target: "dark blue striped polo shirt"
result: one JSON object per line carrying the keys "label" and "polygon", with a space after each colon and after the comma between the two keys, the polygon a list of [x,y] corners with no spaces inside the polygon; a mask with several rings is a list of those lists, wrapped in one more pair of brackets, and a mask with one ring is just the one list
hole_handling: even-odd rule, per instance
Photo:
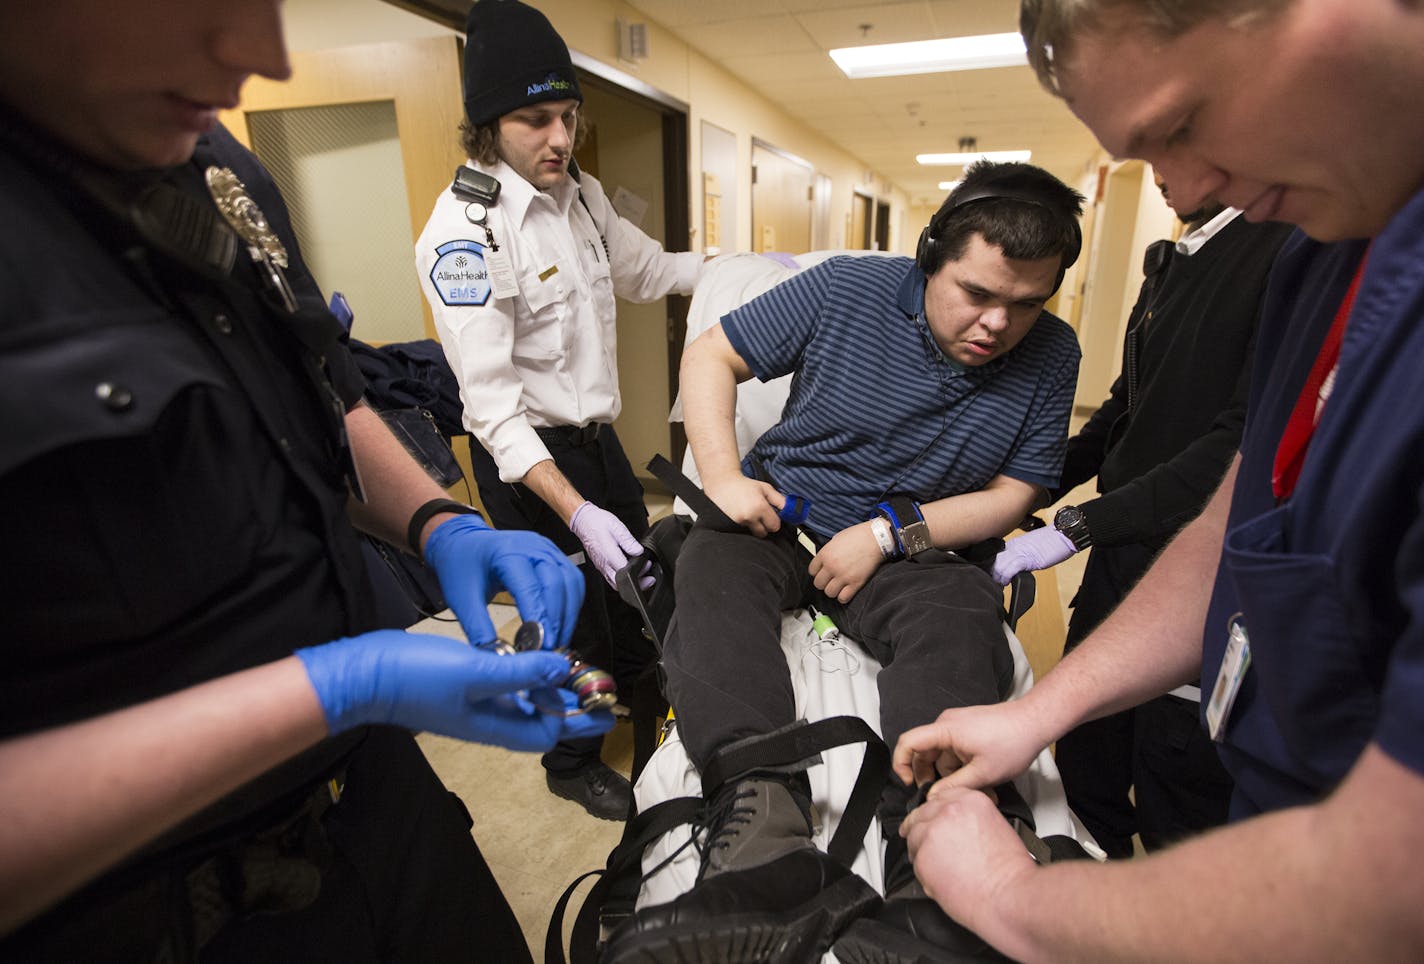
{"label": "dark blue striped polo shirt", "polygon": [[925,278],[911,259],[835,257],[793,277],[722,318],[721,323],[733,347],[762,382],[795,371],[782,419],[758,439],[751,453],[781,491],[802,494],[812,502],[807,526],[825,538],[866,519],[888,494],[905,494],[924,502],[978,490],[999,474],[1051,488],[1057,484],[1063,460],[1080,355],[1075,334],[1066,323],[1045,311],[1014,350],[980,367],[963,368],[942,354],[923,318]]}

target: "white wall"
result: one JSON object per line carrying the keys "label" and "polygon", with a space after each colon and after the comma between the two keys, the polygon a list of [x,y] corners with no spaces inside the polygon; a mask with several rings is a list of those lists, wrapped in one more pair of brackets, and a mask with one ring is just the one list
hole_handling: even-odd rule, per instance
{"label": "white wall", "polygon": [[1173,236],[1177,219],[1153,183],[1150,169],[1138,161],[1110,164],[1104,196],[1096,214],[1079,337],[1084,353],[1075,405],[1087,411],[1093,410],[1105,399],[1121,368],[1121,349],[1128,317],[1143,280],[1142,257],[1148,245],[1156,240]]}
{"label": "white wall", "polygon": [[379,0],[286,0],[283,6],[283,18],[288,46],[291,51],[316,50],[381,42],[396,42],[432,36],[452,36],[457,32]]}
{"label": "white wall", "polygon": [[363,341],[377,343],[408,341],[424,338],[424,301],[410,260],[410,216],[404,178],[390,173],[403,171],[394,105],[388,101],[256,112],[249,116],[249,132],[254,146],[283,192],[306,263],[327,295],[340,290],[356,314],[352,333]]}
{"label": "white wall", "polygon": [[[753,136],[803,158],[831,179],[830,248],[844,247],[852,197],[856,189],[891,202],[891,250],[912,255],[917,236],[937,205],[911,208],[906,195],[859,160],[822,137],[818,131],[780,110],[756,91],[627,4],[613,0],[536,0],[535,5],[545,12],[572,48],[631,76],[662,93],[689,104],[689,187],[691,238],[667,240],[671,246],[699,249],[703,242],[697,234],[702,224],[701,122],[705,120],[734,133],[737,146],[735,218],[724,217],[724,223],[735,223],[735,237],[724,237],[723,250],[751,250],[751,145]],[[1095,406],[1116,374],[1122,327],[1141,280],[1141,255],[1149,241],[1172,234],[1173,217],[1153,188],[1150,177],[1143,177],[1130,202],[1124,198],[1111,210],[1099,212],[1100,224],[1116,224],[1116,241],[1096,257],[1085,251],[1089,302],[1095,288],[1112,310],[1098,313],[1096,338],[1086,339],[1084,369],[1095,373],[1077,401]],[[455,32],[378,0],[288,0],[284,7],[289,43],[294,51],[427,36],[450,36]],[[618,60],[615,19],[648,23],[651,57],[636,63]]]}
{"label": "white wall", "polygon": [[[753,136],[801,157],[832,179],[831,247],[841,247],[853,192],[857,188],[891,203],[891,250],[912,250],[915,233],[901,228],[907,196],[860,161],[758,94],[752,88],[625,3],[614,0],[538,0],[533,5],[543,11],[573,49],[632,76],[667,95],[689,104],[690,219],[694,232],[702,223],[700,122],[705,119],[736,134],[738,144],[736,238],[724,238],[723,250],[751,250],[751,141]],[[283,9],[289,45],[294,50],[315,49],[437,35],[448,36],[452,31],[379,0],[288,0]],[[618,60],[615,19],[648,23],[651,57],[636,63]],[[673,248],[701,248],[701,239],[695,235],[688,239],[668,239]]]}

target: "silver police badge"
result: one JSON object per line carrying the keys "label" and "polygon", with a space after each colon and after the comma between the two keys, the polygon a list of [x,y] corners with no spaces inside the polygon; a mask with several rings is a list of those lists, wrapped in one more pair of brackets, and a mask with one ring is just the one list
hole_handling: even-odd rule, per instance
{"label": "silver police badge", "polygon": [[283,273],[289,264],[286,250],[256,203],[248,194],[242,182],[230,169],[211,166],[206,169],[205,178],[211,195],[218,210],[247,247],[248,254],[261,269],[265,283],[280,300],[288,312],[295,312],[298,307],[295,296]]}

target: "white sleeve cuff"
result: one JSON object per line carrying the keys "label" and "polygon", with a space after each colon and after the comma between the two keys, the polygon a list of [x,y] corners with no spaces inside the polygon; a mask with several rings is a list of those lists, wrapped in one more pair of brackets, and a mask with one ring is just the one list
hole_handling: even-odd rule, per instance
{"label": "white sleeve cuff", "polygon": [[506,425],[489,447],[492,456],[498,467],[501,481],[512,484],[520,482],[535,464],[552,458],[548,449],[532,427],[521,419],[519,424]]}
{"label": "white sleeve cuff", "polygon": [[682,295],[691,295],[701,275],[705,261],[704,256],[696,252],[681,252],[677,254],[678,260],[676,274],[676,290]]}

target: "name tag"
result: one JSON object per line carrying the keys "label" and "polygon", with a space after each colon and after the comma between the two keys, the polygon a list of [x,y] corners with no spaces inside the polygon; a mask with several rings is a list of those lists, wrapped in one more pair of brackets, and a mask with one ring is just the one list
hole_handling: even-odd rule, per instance
{"label": "name tag", "polygon": [[502,247],[497,250],[488,250],[485,254],[485,260],[492,292],[498,299],[513,298],[519,294],[518,282],[507,249]]}
{"label": "name tag", "polygon": [[1228,642],[1206,711],[1206,718],[1209,735],[1216,742],[1222,742],[1226,724],[1251,661],[1249,639],[1240,613],[1236,613],[1228,622]]}

